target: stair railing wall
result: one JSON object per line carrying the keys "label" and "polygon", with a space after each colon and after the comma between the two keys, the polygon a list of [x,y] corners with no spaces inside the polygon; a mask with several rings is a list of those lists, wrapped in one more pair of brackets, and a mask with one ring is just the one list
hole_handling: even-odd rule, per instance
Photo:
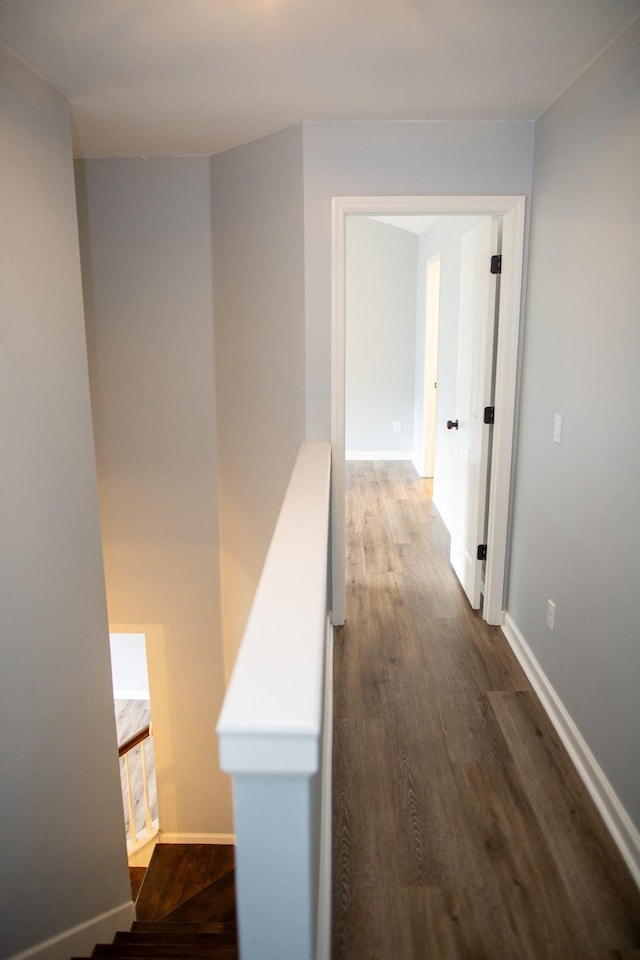
{"label": "stair railing wall", "polygon": [[[150,725],[139,731],[120,746],[118,753],[121,763],[121,780],[126,818],[127,850],[129,857],[141,849],[159,834],[159,826],[157,818],[153,818],[149,790],[149,781],[146,748],[148,743],[152,744],[152,730]],[[138,797],[132,785],[131,765],[136,767],[140,774],[142,790],[142,796]],[[138,829],[136,812],[142,804],[145,825]]]}
{"label": "stair railing wall", "polygon": [[218,724],[221,768],[233,776],[238,926],[241,960],[328,960],[330,916],[331,740],[331,655],[333,638],[328,616],[329,501],[331,445],[311,441],[301,446],[275,529]]}

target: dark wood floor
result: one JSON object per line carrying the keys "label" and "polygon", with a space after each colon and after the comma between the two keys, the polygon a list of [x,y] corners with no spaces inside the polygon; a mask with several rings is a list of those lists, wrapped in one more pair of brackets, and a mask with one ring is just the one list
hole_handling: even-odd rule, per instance
{"label": "dark wood floor", "polygon": [[155,848],[148,868],[130,868],[133,897],[135,901],[137,918],[130,931],[117,932],[111,943],[98,943],[92,953],[92,960],[113,958],[117,960],[239,960],[235,898],[235,851],[232,846],[201,844],[158,844]]}
{"label": "dark wood floor", "polygon": [[419,479],[410,463],[347,463],[347,624],[336,633],[334,690],[335,702],[333,851],[333,960],[449,960],[453,958],[580,960],[640,957],[640,895],[539,702],[498,627],[490,628],[470,609],[448,562],[448,534],[430,500],[431,482]]}
{"label": "dark wood floor", "polygon": [[150,865],[137,897],[136,914],[138,922],[205,923],[235,923],[235,849],[230,845],[194,844],[158,844],[154,850]]}

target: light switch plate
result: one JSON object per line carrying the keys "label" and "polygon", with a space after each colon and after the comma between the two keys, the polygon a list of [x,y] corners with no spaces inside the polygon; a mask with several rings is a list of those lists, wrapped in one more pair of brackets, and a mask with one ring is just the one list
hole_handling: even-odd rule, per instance
{"label": "light switch plate", "polygon": [[562,433],[562,416],[556,412],[554,419],[554,424],[553,439],[557,444],[561,443]]}

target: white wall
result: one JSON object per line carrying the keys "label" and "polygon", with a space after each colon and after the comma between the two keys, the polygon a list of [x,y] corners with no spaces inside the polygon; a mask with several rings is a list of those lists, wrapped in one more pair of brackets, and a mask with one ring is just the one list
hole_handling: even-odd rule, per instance
{"label": "white wall", "polygon": [[[434,219],[419,239],[418,264],[418,315],[424,317],[426,306],[426,261],[437,254],[441,255],[438,355],[437,419],[433,500],[449,530],[452,522],[452,495],[454,479],[455,434],[446,428],[446,421],[457,417],[457,359],[460,288],[461,244],[463,234],[482,222],[486,218],[467,216],[442,216]],[[416,397],[420,399],[420,409],[416,409],[416,417],[421,417],[421,407],[424,394],[424,321],[417,323],[415,354],[418,361],[416,372]]]}
{"label": "white wall", "polygon": [[111,628],[146,633],[154,732],[160,827],[165,833],[226,833],[232,830],[230,782],[219,770],[214,728],[225,688],[221,632],[215,393],[214,376],[209,161],[205,158],[133,158],[87,161],[77,166],[85,298],[108,606]]}
{"label": "white wall", "polygon": [[145,635],[141,633],[110,633],[110,647],[113,693],[114,699],[149,699],[149,684],[145,643]]}
{"label": "white wall", "polygon": [[306,340],[306,439],[331,439],[331,196],[346,196],[484,194],[530,195],[534,126],[528,122],[498,123],[385,123],[320,122],[303,124],[304,152],[304,193]]}
{"label": "white wall", "polygon": [[[640,408],[640,301],[638,282],[640,239],[640,20],[635,23],[537,122],[529,273],[511,571],[508,608],[634,821],[640,828],[640,779],[638,775],[638,732],[640,728],[640,620],[637,601],[640,572],[640,510],[637,503],[640,454],[637,419]],[[555,632],[551,635],[544,624],[548,597],[556,602]],[[564,416],[562,445],[552,442],[554,413]]]}
{"label": "white wall", "polygon": [[231,671],[275,524],[299,446],[303,442],[305,417],[303,200],[302,191],[302,130],[299,126],[211,157],[216,371],[218,421],[224,641],[227,672]]}
{"label": "white wall", "polygon": [[[346,451],[404,452],[413,450],[414,377],[415,371],[416,281],[418,237],[414,233],[360,216],[349,216],[346,222]],[[393,433],[393,421],[401,421],[401,432]]]}
{"label": "white wall", "polygon": [[110,675],[108,635],[83,318],[68,103],[0,45],[0,210],[0,414],[2,454],[2,535],[0,539],[0,632],[3,651],[0,681],[0,957],[10,956],[121,906],[126,914],[130,900]]}

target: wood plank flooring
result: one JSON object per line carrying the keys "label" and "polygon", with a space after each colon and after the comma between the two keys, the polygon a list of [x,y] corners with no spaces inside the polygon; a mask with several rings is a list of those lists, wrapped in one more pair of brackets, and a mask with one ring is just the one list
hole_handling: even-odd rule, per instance
{"label": "wood plank flooring", "polygon": [[499,629],[488,626],[471,610],[448,562],[449,534],[431,502],[431,482],[419,479],[410,463],[351,462],[347,464],[347,623],[336,636],[334,679],[333,960],[515,960],[589,960],[640,959],[640,894],[537,698]]}

